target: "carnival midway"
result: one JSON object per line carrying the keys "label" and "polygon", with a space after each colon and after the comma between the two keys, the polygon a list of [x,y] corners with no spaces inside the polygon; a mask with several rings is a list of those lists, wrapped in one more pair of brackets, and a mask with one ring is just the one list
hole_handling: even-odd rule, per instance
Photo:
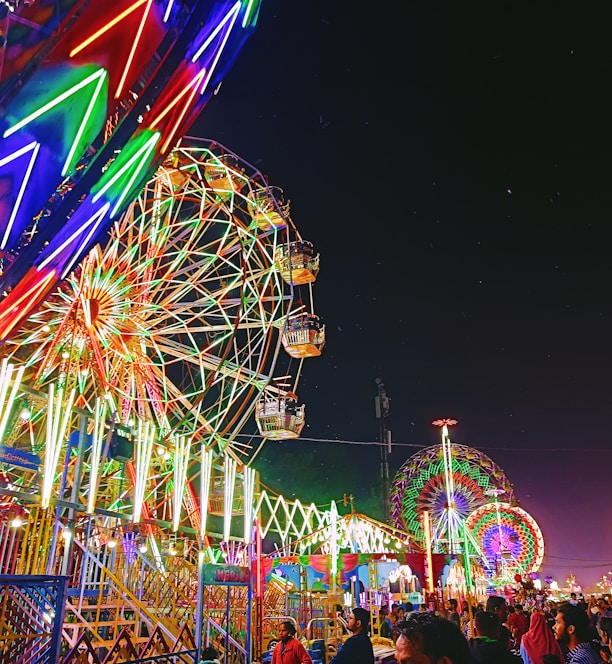
{"label": "carnival midway", "polygon": [[356,605],[368,611],[376,661],[394,663],[394,643],[381,629],[387,610],[394,605],[438,611],[452,599],[472,607],[494,594],[537,607],[559,590],[552,578],[540,578],[545,542],[536,520],[521,507],[503,470],[481,451],[451,440],[453,420],[438,420],[439,441],[409,457],[390,484],[385,523],[329,499],[326,509],[268,492],[251,463],[264,443],[300,437],[307,416],[297,394],[304,361],[324,352],[325,327],[314,309],[313,289],[319,270],[319,254],[295,225],[283,191],[232,150],[212,140],[190,137],[188,130],[229,69],[258,20],[259,0],[43,0],[0,2],[0,180],[2,187],[0,218],[0,661],[30,663],[200,662],[204,648],[213,646],[225,663],[269,662],[283,622],[291,622],[315,664],[328,663],[348,639],[346,616]]}

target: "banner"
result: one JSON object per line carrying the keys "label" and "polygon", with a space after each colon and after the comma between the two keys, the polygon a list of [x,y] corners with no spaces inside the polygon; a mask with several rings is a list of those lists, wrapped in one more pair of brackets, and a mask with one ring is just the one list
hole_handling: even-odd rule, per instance
{"label": "banner", "polygon": [[204,585],[248,585],[250,582],[250,571],[248,567],[208,564],[203,564],[203,581]]}
{"label": "banner", "polygon": [[3,445],[0,445],[0,462],[5,463],[35,471],[38,471],[41,463],[40,457],[37,455]]}

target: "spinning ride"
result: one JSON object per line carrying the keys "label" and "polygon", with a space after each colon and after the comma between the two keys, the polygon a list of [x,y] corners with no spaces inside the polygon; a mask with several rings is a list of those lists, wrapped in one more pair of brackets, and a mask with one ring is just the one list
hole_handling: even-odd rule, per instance
{"label": "spinning ride", "polygon": [[3,19],[0,52],[0,180],[4,201],[0,209],[0,289],[7,294],[0,303],[0,340],[8,339],[97,242],[102,240],[194,121],[227,72],[256,22],[260,2],[251,0],[115,0],[69,0],[64,4],[53,0],[25,4]]}

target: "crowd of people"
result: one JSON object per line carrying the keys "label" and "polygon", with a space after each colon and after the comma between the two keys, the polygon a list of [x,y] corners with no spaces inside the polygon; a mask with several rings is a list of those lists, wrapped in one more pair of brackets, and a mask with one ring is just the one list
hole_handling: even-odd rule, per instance
{"label": "crowd of people", "polygon": [[[593,599],[589,602],[572,597],[567,601],[557,603],[553,602],[527,610],[519,603],[509,604],[505,597],[494,595],[487,598],[486,604],[471,607],[464,601],[461,608],[455,599],[449,599],[443,610],[433,611],[423,607],[392,605],[390,610],[383,606],[379,613],[378,635],[393,639],[397,664],[597,664],[612,662],[610,647],[612,635],[612,607],[606,598]],[[347,614],[348,628],[351,634],[331,660],[330,664],[374,664],[375,659],[370,636],[370,611],[356,606]],[[292,622],[282,623],[279,641],[274,650],[272,664],[313,664],[309,654],[295,635],[296,629]]]}
{"label": "crowd of people", "polygon": [[391,635],[395,641],[397,664],[598,664],[611,661],[610,642],[612,635],[612,607],[604,597],[593,599],[588,603],[573,596],[567,601],[557,603],[551,602],[528,611],[519,603],[510,605],[504,597],[495,595],[488,597],[485,605],[471,607],[465,601],[460,609],[456,600],[449,600],[444,610],[436,612],[423,610],[410,612],[403,620],[392,621]]}

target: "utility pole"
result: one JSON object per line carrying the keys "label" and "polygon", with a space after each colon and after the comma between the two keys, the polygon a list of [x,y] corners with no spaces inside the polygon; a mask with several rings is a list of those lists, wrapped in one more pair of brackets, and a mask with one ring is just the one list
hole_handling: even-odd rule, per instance
{"label": "utility pole", "polygon": [[391,452],[391,432],[387,427],[387,419],[389,415],[389,399],[386,393],[385,387],[382,378],[378,377],[375,381],[378,387],[378,393],[375,399],[375,410],[379,425],[380,461],[381,465],[380,469],[381,489],[384,503],[385,517],[388,517],[388,496],[390,487],[389,474],[389,464],[388,457]]}

